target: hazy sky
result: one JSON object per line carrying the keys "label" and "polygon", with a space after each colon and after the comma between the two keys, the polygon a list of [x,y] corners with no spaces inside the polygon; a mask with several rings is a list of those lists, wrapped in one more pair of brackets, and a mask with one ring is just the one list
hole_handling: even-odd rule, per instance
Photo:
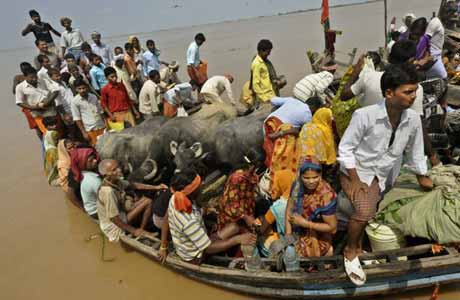
{"label": "hazy sky", "polygon": [[[155,30],[179,27],[252,17],[271,15],[280,13],[321,7],[321,0],[184,0],[75,0],[71,1],[63,0],[13,0],[6,3],[0,13],[0,34],[3,38],[4,44],[0,45],[0,49],[10,49],[33,45],[33,33],[24,38],[19,34],[29,21],[28,10],[35,9],[40,12],[43,20],[51,23],[58,31],[62,31],[59,21],[60,17],[67,16],[73,19],[75,27],[79,27],[87,39],[91,31],[96,30],[107,36],[121,35],[140,32],[150,32]],[[363,2],[367,0],[331,0],[329,5]]]}

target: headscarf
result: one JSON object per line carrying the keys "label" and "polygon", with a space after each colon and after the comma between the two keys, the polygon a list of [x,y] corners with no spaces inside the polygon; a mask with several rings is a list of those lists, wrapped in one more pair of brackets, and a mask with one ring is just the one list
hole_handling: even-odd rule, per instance
{"label": "headscarf", "polygon": [[299,168],[297,178],[295,182],[292,186],[291,193],[291,197],[295,202],[295,210],[298,214],[302,214],[302,205],[304,194],[304,185],[302,179],[302,174],[308,170],[314,170],[320,172],[322,171],[322,167],[316,158],[312,157],[307,157],[301,164]]}
{"label": "headscarf", "polygon": [[[329,215],[331,211],[335,211],[337,204],[337,197],[335,192],[322,178],[313,194],[308,196],[314,198],[309,201],[313,201],[311,209],[315,209],[308,215],[308,221],[315,221],[323,214]],[[309,158],[303,162],[299,170],[297,179],[293,185],[291,192],[291,201],[294,201],[294,209],[297,214],[302,215],[304,211],[303,204],[304,206],[304,185],[302,179],[302,174],[309,169],[321,171],[321,167],[318,161],[314,158]],[[301,232],[303,228],[295,227],[295,232]]]}
{"label": "headscarf", "polygon": [[[143,49],[140,43],[139,37],[138,39],[136,36],[129,36],[128,39],[128,44],[129,42],[132,46],[133,44],[133,47],[136,53],[138,53],[142,51],[143,51]],[[135,48],[134,47],[133,40],[136,39],[137,39],[139,43],[138,42],[139,46],[139,51]]]}
{"label": "headscarf", "polygon": [[175,191],[171,189],[173,193],[174,197],[174,205],[176,210],[180,212],[185,212],[189,214],[192,212],[192,204],[191,200],[186,196],[188,196],[198,189],[202,182],[201,178],[198,174],[194,180],[180,191]]}
{"label": "headscarf", "polygon": [[82,181],[83,177],[82,172],[86,167],[87,162],[90,155],[95,155],[97,159],[99,158],[97,153],[95,149],[93,148],[76,148],[78,149],[73,149],[70,153],[71,164],[71,168],[75,181],[79,183]]}
{"label": "headscarf", "polygon": [[314,156],[322,163],[330,165],[336,162],[336,156],[335,141],[332,126],[333,114],[331,109],[327,108],[320,108],[314,114],[311,122],[305,125],[300,134],[299,137],[298,145],[300,145],[300,158],[308,156]]}

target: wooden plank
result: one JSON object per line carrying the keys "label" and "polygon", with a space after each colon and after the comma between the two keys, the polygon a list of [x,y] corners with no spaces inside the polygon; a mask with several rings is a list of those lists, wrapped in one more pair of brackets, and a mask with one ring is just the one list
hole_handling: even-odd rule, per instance
{"label": "wooden plank", "polygon": [[445,249],[450,255],[454,255],[459,253],[457,249],[454,247],[445,247]]}

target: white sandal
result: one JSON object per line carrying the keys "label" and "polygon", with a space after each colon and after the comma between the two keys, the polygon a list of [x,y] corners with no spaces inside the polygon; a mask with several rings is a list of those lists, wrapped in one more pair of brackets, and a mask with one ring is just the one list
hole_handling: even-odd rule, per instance
{"label": "white sandal", "polygon": [[361,286],[364,285],[367,279],[366,275],[362,267],[358,256],[351,260],[351,261],[344,257],[344,264],[345,270],[347,275],[351,281],[351,282],[357,286]]}

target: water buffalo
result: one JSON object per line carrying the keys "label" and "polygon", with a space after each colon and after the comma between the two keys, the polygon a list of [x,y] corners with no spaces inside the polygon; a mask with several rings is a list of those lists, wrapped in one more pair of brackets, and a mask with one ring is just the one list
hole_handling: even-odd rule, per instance
{"label": "water buffalo", "polygon": [[173,152],[178,149],[180,144],[191,145],[197,141],[201,142],[193,148],[195,152],[193,156],[198,155],[203,157],[214,150],[214,144],[215,134],[223,122],[236,117],[237,113],[236,109],[230,105],[220,103],[218,104],[203,105],[201,110],[189,117],[179,118],[174,118],[167,121],[152,138],[147,157],[140,166],[139,168],[135,168],[133,172],[129,175],[129,179],[135,181],[144,181],[157,180],[162,174],[164,178],[168,178],[175,168]]}
{"label": "water buffalo", "polygon": [[182,141],[180,144],[174,140],[170,143],[170,150],[174,157],[174,161],[177,171],[185,169],[193,168],[203,172],[210,171],[217,168],[224,172],[228,171],[239,164],[243,163],[244,157],[252,147],[262,152],[263,138],[263,122],[271,111],[271,105],[263,105],[262,107],[249,115],[228,120],[219,125],[211,144],[207,141],[207,146],[202,145],[203,141],[199,138],[190,142]]}
{"label": "water buffalo", "polygon": [[107,133],[101,136],[96,144],[96,148],[102,159],[111,158],[119,161],[124,171],[129,173],[134,169],[139,168],[148,155],[148,151],[153,138],[160,128],[168,120],[162,116],[158,116],[149,120],[146,120],[140,124],[134,127],[126,129],[120,132],[115,132]]}

